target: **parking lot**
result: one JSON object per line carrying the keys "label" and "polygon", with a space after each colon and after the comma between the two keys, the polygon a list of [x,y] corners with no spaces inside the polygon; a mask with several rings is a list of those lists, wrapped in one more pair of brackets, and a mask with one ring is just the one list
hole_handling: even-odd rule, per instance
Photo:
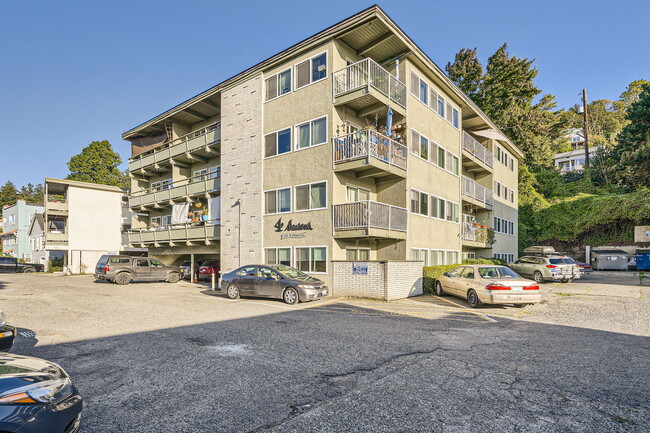
{"label": "parking lot", "polygon": [[488,306],[473,310],[460,298],[425,296],[388,303],[363,299],[332,299],[290,306],[276,300],[246,299],[232,301],[206,287],[189,284],[142,283],[125,286],[93,282],[90,276],[0,275],[0,306],[21,333],[12,351],[58,361],[73,376],[85,399],[83,433],[104,432],[315,431],[646,431],[649,422],[650,286],[641,287],[633,273],[599,273],[570,284],[543,284],[544,303],[520,309],[507,306]]}

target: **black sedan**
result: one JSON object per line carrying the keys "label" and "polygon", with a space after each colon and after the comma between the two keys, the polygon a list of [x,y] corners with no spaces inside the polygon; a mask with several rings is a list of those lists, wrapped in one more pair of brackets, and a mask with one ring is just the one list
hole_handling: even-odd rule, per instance
{"label": "black sedan", "polygon": [[54,363],[36,358],[6,353],[0,353],[0,431],[15,433],[73,433],[78,431],[80,425],[82,406],[82,399],[77,389],[66,372],[61,367]]}
{"label": "black sedan", "polygon": [[328,294],[328,289],[324,282],[308,275],[294,268],[284,265],[247,265],[239,268],[222,276],[221,285],[221,290],[226,292],[230,299],[236,299],[245,295],[283,299],[287,304],[291,304],[318,299]]}

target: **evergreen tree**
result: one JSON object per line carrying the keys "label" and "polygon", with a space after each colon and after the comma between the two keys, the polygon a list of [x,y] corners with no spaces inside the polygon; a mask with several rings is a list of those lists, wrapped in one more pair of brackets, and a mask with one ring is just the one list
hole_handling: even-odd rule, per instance
{"label": "evergreen tree", "polygon": [[458,85],[460,89],[476,102],[482,96],[478,93],[482,90],[483,74],[483,68],[477,56],[477,48],[472,49],[462,49],[456,54],[454,63],[448,63],[445,68],[450,78]]}
{"label": "evergreen tree", "polygon": [[66,179],[123,187],[128,187],[128,179],[118,168],[122,161],[118,153],[113,150],[111,144],[105,140],[103,141],[94,141],[84,148],[81,153],[72,157],[68,163],[70,173]]}
{"label": "evergreen tree", "polygon": [[5,206],[9,206],[15,204],[18,194],[18,192],[13,182],[7,181],[0,189],[0,208]]}

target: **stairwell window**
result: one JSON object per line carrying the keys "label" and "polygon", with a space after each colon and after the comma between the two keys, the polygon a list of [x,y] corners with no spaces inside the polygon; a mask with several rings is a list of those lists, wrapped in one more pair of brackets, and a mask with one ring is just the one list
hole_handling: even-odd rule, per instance
{"label": "stairwell window", "polygon": [[269,134],[265,136],[265,157],[269,157],[290,152],[292,147],[291,144],[291,127],[286,129],[282,130]]}
{"label": "stairwell window", "polygon": [[295,66],[296,84],[295,88],[299,89],[308,85],[326,78],[327,76],[327,53],[323,53],[304,61]]}
{"label": "stairwell window", "polygon": [[292,84],[291,75],[291,68],[284,71],[274,75],[270,77],[265,80],[266,90],[265,97],[265,101],[271,100],[288,93],[291,92],[291,82]]}
{"label": "stairwell window", "polygon": [[321,209],[326,208],[327,204],[326,197],[326,182],[318,182],[315,183],[297,186],[295,188],[295,201],[296,199],[295,207],[296,211],[301,211]]}

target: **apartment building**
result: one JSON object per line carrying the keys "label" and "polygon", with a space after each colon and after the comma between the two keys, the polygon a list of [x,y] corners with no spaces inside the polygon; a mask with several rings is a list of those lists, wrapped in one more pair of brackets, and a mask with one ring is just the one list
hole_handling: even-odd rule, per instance
{"label": "apartment building", "polygon": [[332,281],[332,261],[419,260],[432,265],[458,263],[464,257],[498,257],[510,260],[517,254],[517,168],[523,154],[489,119],[378,6],[373,6],[291,47],[122,134],[133,146],[129,164],[132,186],[129,203],[135,215],[130,244],[144,247],[169,265],[185,259],[209,257],[220,259],[222,272],[250,263],[285,263]]}
{"label": "apartment building", "polygon": [[0,235],[0,239],[2,239],[2,253],[25,260],[31,260],[31,248],[28,233],[31,221],[34,215],[43,212],[43,204],[30,203],[23,200],[17,200],[16,204],[9,206],[5,206],[2,211],[3,229]]}
{"label": "apartment building", "polygon": [[33,222],[30,231],[35,256],[44,258],[45,263],[51,263],[69,273],[92,273],[100,255],[107,254],[129,253],[136,254],[147,251],[124,243],[126,239],[124,234],[130,227],[130,213],[127,192],[121,188],[113,186],[68,180],[45,178],[45,207],[42,219],[37,217]]}

